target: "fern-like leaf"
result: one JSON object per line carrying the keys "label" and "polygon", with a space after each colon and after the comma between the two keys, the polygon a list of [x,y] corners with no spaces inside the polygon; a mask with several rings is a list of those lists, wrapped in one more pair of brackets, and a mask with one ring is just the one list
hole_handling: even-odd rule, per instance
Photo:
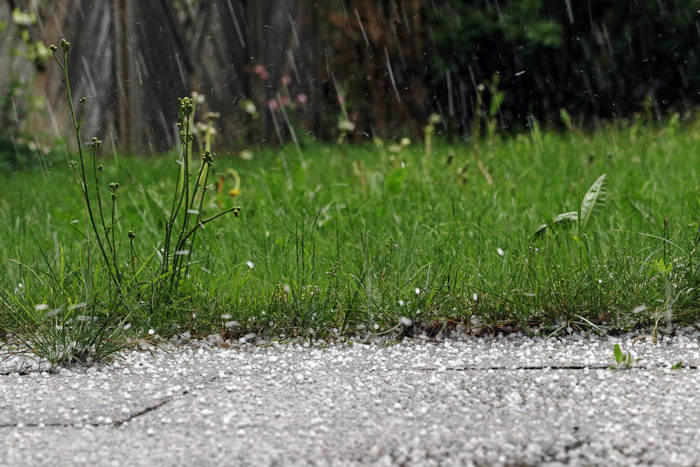
{"label": "fern-like leaf", "polygon": [[581,205],[579,221],[579,227],[581,231],[583,231],[591,218],[592,214],[598,209],[602,207],[605,203],[607,198],[607,174],[603,174],[590,186],[583,199]]}

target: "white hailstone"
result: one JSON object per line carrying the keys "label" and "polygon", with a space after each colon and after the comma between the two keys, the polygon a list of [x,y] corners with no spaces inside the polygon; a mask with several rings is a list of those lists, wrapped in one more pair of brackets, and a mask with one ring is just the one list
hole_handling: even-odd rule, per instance
{"label": "white hailstone", "polygon": [[410,318],[401,316],[399,319],[399,323],[404,326],[407,327],[411,326],[412,325],[412,321]]}

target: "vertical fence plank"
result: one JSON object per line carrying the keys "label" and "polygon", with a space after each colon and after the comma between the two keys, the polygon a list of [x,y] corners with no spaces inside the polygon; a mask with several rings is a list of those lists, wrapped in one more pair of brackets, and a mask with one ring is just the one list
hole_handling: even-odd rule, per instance
{"label": "vertical fence plank", "polygon": [[129,25],[131,21],[130,15],[129,0],[112,0],[113,7],[112,12],[112,22],[113,26],[117,89],[116,105],[117,109],[116,116],[119,133],[119,145],[122,150],[126,150],[132,147],[133,143],[132,130],[132,121],[130,110],[132,104],[129,50]]}

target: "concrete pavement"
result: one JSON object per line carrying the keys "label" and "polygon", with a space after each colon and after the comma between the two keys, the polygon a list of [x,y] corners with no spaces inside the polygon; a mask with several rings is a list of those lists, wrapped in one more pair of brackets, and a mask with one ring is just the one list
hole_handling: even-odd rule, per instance
{"label": "concrete pavement", "polygon": [[[633,342],[634,335],[611,338],[574,336],[563,339],[533,339],[515,335],[497,338],[457,336],[438,342],[410,338],[399,344],[269,345],[237,344],[224,349],[201,341],[152,353],[135,351],[123,353],[114,364],[61,370],[56,374],[42,372],[35,366],[25,375],[14,372],[22,363],[17,357],[4,360],[0,369],[0,465],[526,465],[628,465],[633,464],[700,465],[700,333],[690,328],[652,344],[649,339]],[[639,359],[630,370],[610,370],[614,342]],[[670,369],[679,359],[684,362],[683,370]]]}

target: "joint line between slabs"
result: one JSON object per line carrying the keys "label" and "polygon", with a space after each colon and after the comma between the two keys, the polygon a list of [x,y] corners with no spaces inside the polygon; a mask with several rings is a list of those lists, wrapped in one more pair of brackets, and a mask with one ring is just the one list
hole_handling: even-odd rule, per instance
{"label": "joint line between slabs", "polygon": [[[540,366],[517,366],[513,367],[501,366],[479,367],[414,367],[409,369],[416,371],[481,371],[504,370],[508,370],[512,371],[517,370],[534,371],[557,370],[602,370],[615,369],[613,365],[563,365],[553,366],[544,365]],[[670,368],[665,366],[639,366],[630,368],[633,369],[648,370]],[[680,369],[698,370],[698,365],[685,365]]]}
{"label": "joint line between slabs", "polygon": [[[107,427],[111,426],[116,427],[123,425],[139,417],[156,410],[173,401],[179,396],[184,396],[190,393],[192,389],[185,389],[178,394],[164,398],[138,411],[131,413],[124,417],[109,423],[98,423],[94,422],[78,423],[38,423],[34,422],[30,423],[0,423],[0,428],[41,427],[39,428],[48,427],[75,428],[84,426],[101,427]],[[210,383],[215,381],[219,378],[215,376],[207,379],[203,382]]]}

